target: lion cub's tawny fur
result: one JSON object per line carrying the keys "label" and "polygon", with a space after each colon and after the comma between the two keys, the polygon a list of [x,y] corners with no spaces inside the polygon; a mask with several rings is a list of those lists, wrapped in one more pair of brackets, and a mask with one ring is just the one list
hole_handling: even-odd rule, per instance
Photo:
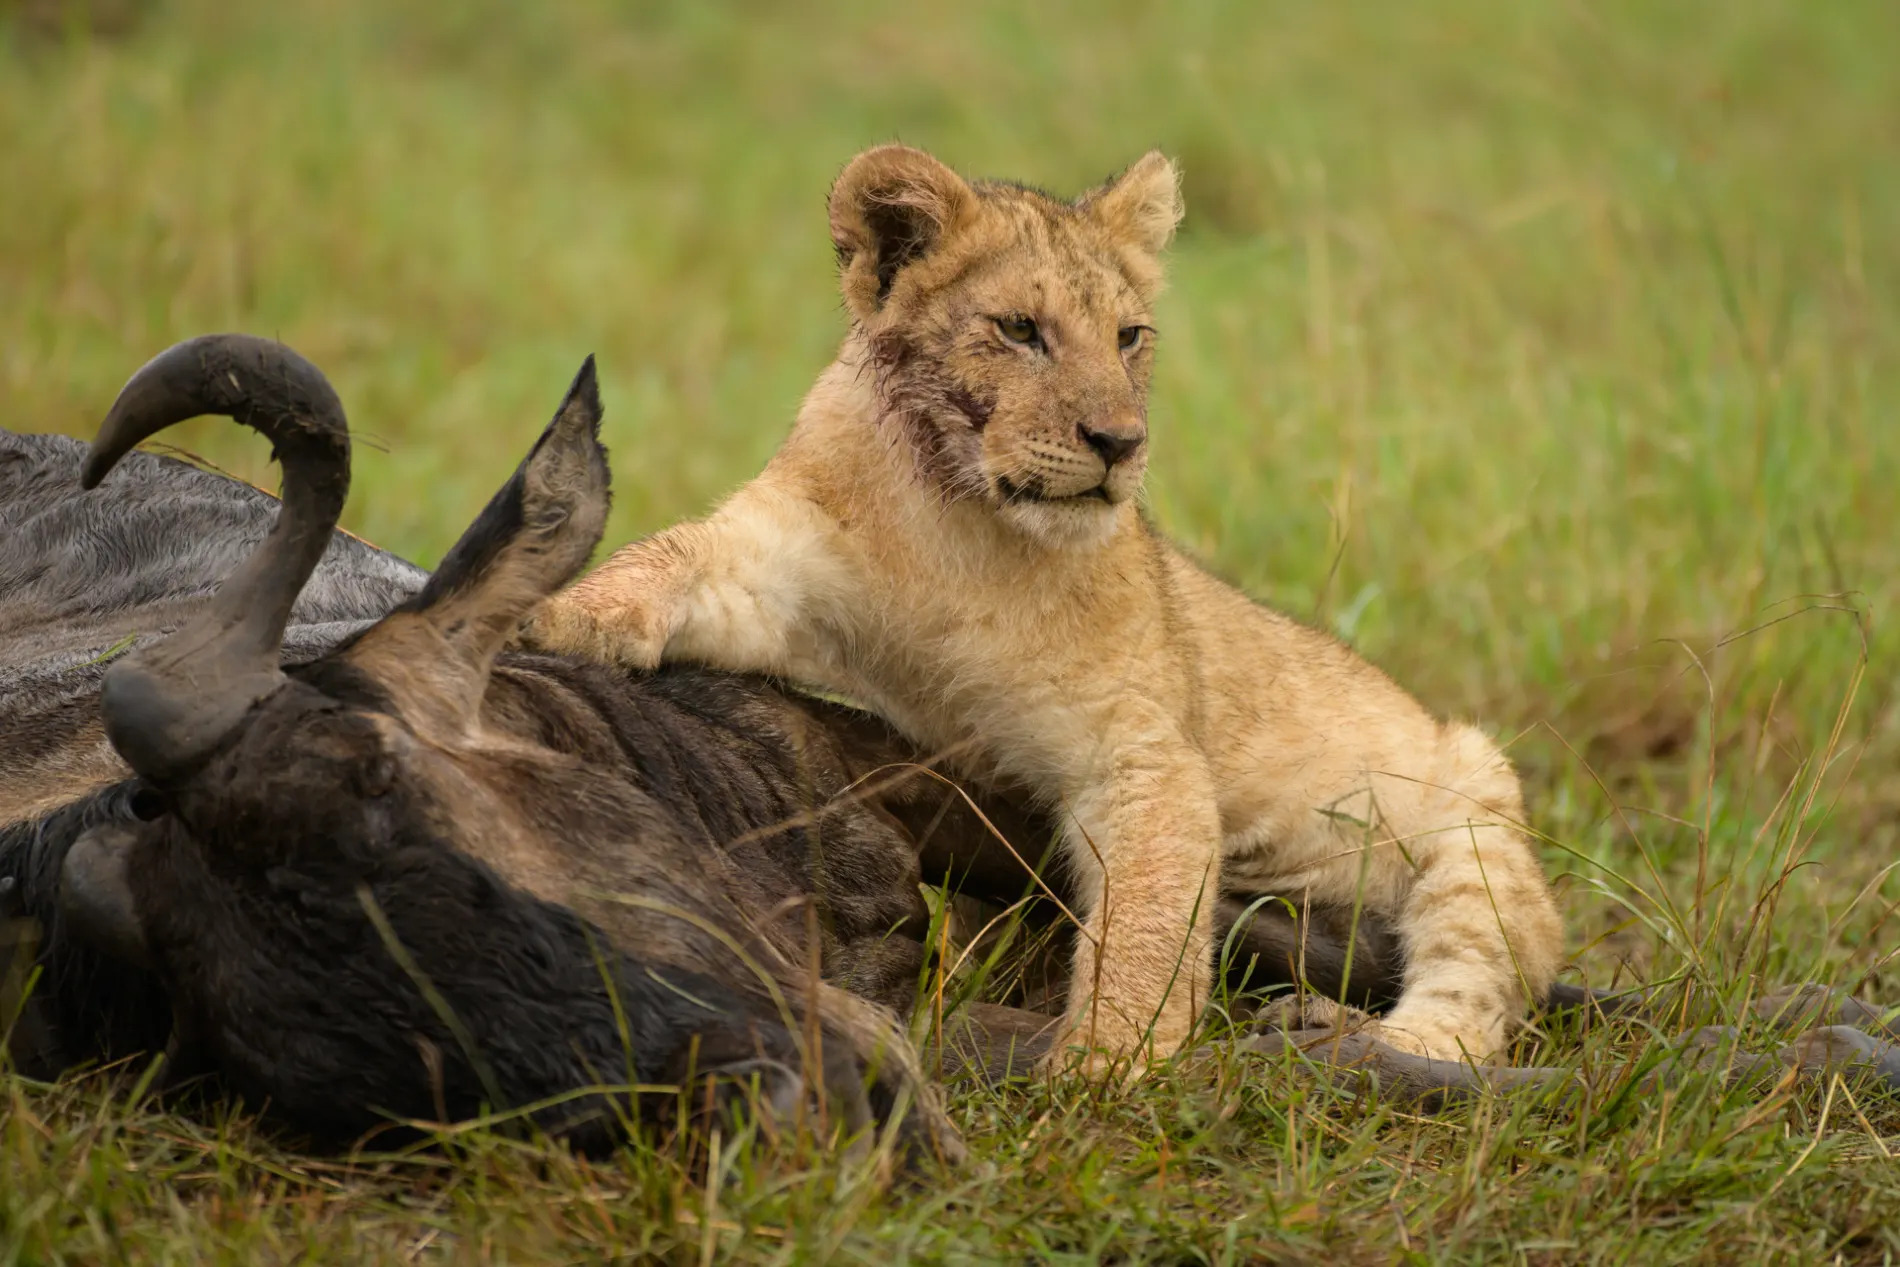
{"label": "lion cub's tawny fur", "polygon": [[669,658],[775,673],[847,693],[879,710],[921,744],[964,751],[971,773],[1029,787],[1059,805],[1085,911],[1067,1016],[1073,1039],[1101,1050],[1171,1053],[1187,1036],[1209,991],[1211,917],[1218,886],[1363,907],[1397,921],[1407,960],[1404,995],[1380,1026],[1388,1041],[1435,1057],[1488,1056],[1558,967],[1562,931],[1543,873],[1522,834],[1519,786],[1504,757],[1478,730],[1437,721],[1382,673],[1331,639],[1253,603],[1182,557],[1139,514],[1159,255],[1181,215],[1175,169],[1157,152],[1073,204],[1009,184],[969,183],[923,152],[891,145],[858,156],[833,187],[829,211],[852,329],[769,466],[711,516],[630,545],[541,611],[527,636],[541,645],[648,667]]}

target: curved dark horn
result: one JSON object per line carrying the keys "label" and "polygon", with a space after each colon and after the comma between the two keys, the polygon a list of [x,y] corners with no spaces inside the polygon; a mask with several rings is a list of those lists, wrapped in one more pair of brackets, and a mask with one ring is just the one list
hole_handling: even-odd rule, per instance
{"label": "curved dark horn", "polygon": [[175,634],[116,663],[105,678],[101,702],[106,729],[115,747],[134,770],[157,785],[173,784],[194,772],[254,705],[283,684],[278,652],[293,604],[327,546],[348,490],[349,439],[342,406],[320,370],[278,342],[231,333],[195,338],[172,347],[141,368],[122,389],[89,453],[80,484],[92,489],[128,450],[170,425],[201,414],[223,414],[265,435],[284,471],[282,508],[267,539],[221,587],[203,610]]}

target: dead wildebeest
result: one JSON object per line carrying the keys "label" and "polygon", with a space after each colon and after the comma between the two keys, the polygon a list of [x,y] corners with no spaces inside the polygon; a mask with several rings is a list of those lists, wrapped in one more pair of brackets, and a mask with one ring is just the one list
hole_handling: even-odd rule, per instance
{"label": "dead wildebeest", "polygon": [[[865,776],[916,759],[879,721],[757,680],[680,668],[638,677],[572,661],[500,652],[522,612],[575,570],[598,536],[607,491],[591,368],[584,372],[534,451],[432,577],[332,531],[348,472],[342,410],[317,371],[278,345],[228,336],[181,344],[128,383],[84,469],[92,485],[117,461],[139,468],[80,498],[77,445],[40,436],[0,440],[0,880],[41,930],[42,980],[14,1050],[49,1070],[91,1057],[165,1048],[180,1071],[212,1073],[322,1139],[344,1141],[387,1117],[464,1118],[482,1105],[542,1106],[535,1120],[590,1146],[614,1139],[627,1119],[669,1113],[675,1098],[576,1094],[606,1083],[746,1082],[777,1122],[810,1107],[851,1126],[903,1119],[910,1140],[954,1154],[955,1141],[887,1010],[906,1006],[923,958],[919,865],[996,898],[1028,883],[1016,859],[931,781],[884,781],[863,795]],[[1243,925],[1235,958],[1269,983],[1304,975],[1319,990],[1348,997],[1375,1007],[1395,994],[1403,963],[1385,929],[1346,929],[1347,912],[1316,912],[1307,929],[1271,904]],[[228,413],[271,437],[287,471],[284,505],[218,476],[126,450],[165,425],[199,412]],[[1003,1073],[1040,1053],[1048,1018],[987,1007],[949,1045],[981,1068]],[[1430,1092],[1502,1080],[1462,1066],[1416,1069],[1375,1044],[1299,1044]],[[1020,842],[1049,833],[1003,800],[984,806]]]}
{"label": "dead wildebeest", "polygon": [[[913,1139],[953,1152],[956,1144],[890,1012],[807,973],[806,918],[786,901],[823,887],[826,944],[846,981],[873,999],[911,990],[921,943],[895,935],[923,914],[912,842],[885,807],[840,796],[854,779],[900,755],[887,730],[858,714],[748,680],[688,671],[634,679],[580,662],[498,654],[526,608],[579,567],[601,531],[608,490],[591,362],[524,463],[426,582],[402,567],[358,569],[331,554],[329,588],[305,619],[305,648],[339,632],[314,630],[395,598],[394,610],[307,662],[281,668],[286,625],[327,550],[348,482],[348,445],[341,407],[320,374],[285,348],[257,339],[213,336],[172,348],[128,382],[87,459],[82,484],[94,487],[139,440],[193,414],[227,413],[269,437],[286,473],[281,511],[265,540],[174,633],[118,657],[105,673],[98,708],[107,738],[134,775],[46,812],[45,798],[114,774],[89,738],[84,683],[61,678],[54,635],[41,629],[38,657],[3,681],[23,707],[9,712],[8,762],[7,794],[26,811],[0,838],[0,869],[43,932],[42,1061],[164,1047],[181,1071],[207,1070],[325,1140],[347,1140],[390,1116],[429,1119],[535,1105],[603,1084],[677,1084],[697,1075],[745,1082],[780,1119],[810,1104],[848,1126],[900,1120]],[[536,1120],[591,1145],[613,1136],[621,1123],[602,1097],[548,1106]],[[638,1102],[635,1114],[667,1111],[668,1096]],[[26,599],[9,593],[16,639]]]}

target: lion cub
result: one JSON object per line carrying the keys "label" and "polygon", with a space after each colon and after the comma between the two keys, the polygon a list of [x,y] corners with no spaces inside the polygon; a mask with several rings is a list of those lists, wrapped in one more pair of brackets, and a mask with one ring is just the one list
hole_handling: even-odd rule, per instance
{"label": "lion cub", "polygon": [[1084,916],[1066,1018],[1071,1039],[1099,1052],[1170,1054],[1185,1040],[1210,992],[1212,914],[1220,887],[1335,904],[1356,901],[1397,923],[1407,962],[1402,997],[1379,1027],[1392,1044],[1437,1058],[1487,1057],[1556,973],[1563,939],[1551,892],[1523,835],[1518,782],[1503,756],[1477,729],[1439,722],[1383,674],[1334,640],[1260,606],[1193,565],[1146,523],[1137,505],[1149,449],[1146,398],[1156,340],[1151,306],[1163,280],[1158,258],[1182,214],[1175,168],[1158,151],[1072,204],[1011,184],[966,181],[928,154],[893,144],[860,154],[835,183],[828,207],[852,329],[769,466],[713,514],[630,545],[544,607],[525,636],[536,645],[647,668],[669,658],[782,675],[855,696],[924,745],[968,753],[967,772],[1028,787],[1059,807]]}

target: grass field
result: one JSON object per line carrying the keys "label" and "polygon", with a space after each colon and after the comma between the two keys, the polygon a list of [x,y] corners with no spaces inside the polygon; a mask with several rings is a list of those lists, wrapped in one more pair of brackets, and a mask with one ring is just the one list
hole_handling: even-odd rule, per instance
{"label": "grass field", "polygon": [[[704,4],[168,0],[104,37],[47,0],[0,0],[0,425],[88,435],[128,372],[176,338],[226,328],[281,336],[330,372],[363,436],[348,527],[431,564],[518,460],[585,353],[599,353],[616,468],[616,540],[701,511],[761,465],[843,330],[822,210],[827,182],[860,146],[901,137],[972,171],[1077,191],[1157,144],[1181,159],[1189,211],[1161,312],[1152,505],[1167,530],[1253,594],[1338,631],[1440,710],[1479,718],[1511,743],[1591,977],[1685,975],[1728,1006],[1765,981],[1828,979],[1900,1004],[1900,877],[1900,639],[1900,9],[1888,0],[1370,3]],[[1230,1061],[1117,1092],[1064,1082],[954,1098],[975,1157],[965,1170],[890,1190],[848,1163],[733,1151],[728,1182],[702,1189],[669,1157],[633,1151],[600,1165],[475,1131],[439,1155],[351,1162],[286,1152],[244,1116],[182,1118],[147,1107],[131,1074],[0,1087],[0,1252],[8,1262],[492,1259],[1238,1261],[1892,1261],[1900,1252],[1900,1108],[1833,1085],[1741,1098],[1706,1085],[1559,1114],[1501,1100],[1431,1119],[1318,1091],[1289,1070]],[[177,442],[238,474],[268,480],[264,446],[226,424],[197,423]],[[1640,1033],[1557,1045],[1605,1088],[1644,1050]]]}

